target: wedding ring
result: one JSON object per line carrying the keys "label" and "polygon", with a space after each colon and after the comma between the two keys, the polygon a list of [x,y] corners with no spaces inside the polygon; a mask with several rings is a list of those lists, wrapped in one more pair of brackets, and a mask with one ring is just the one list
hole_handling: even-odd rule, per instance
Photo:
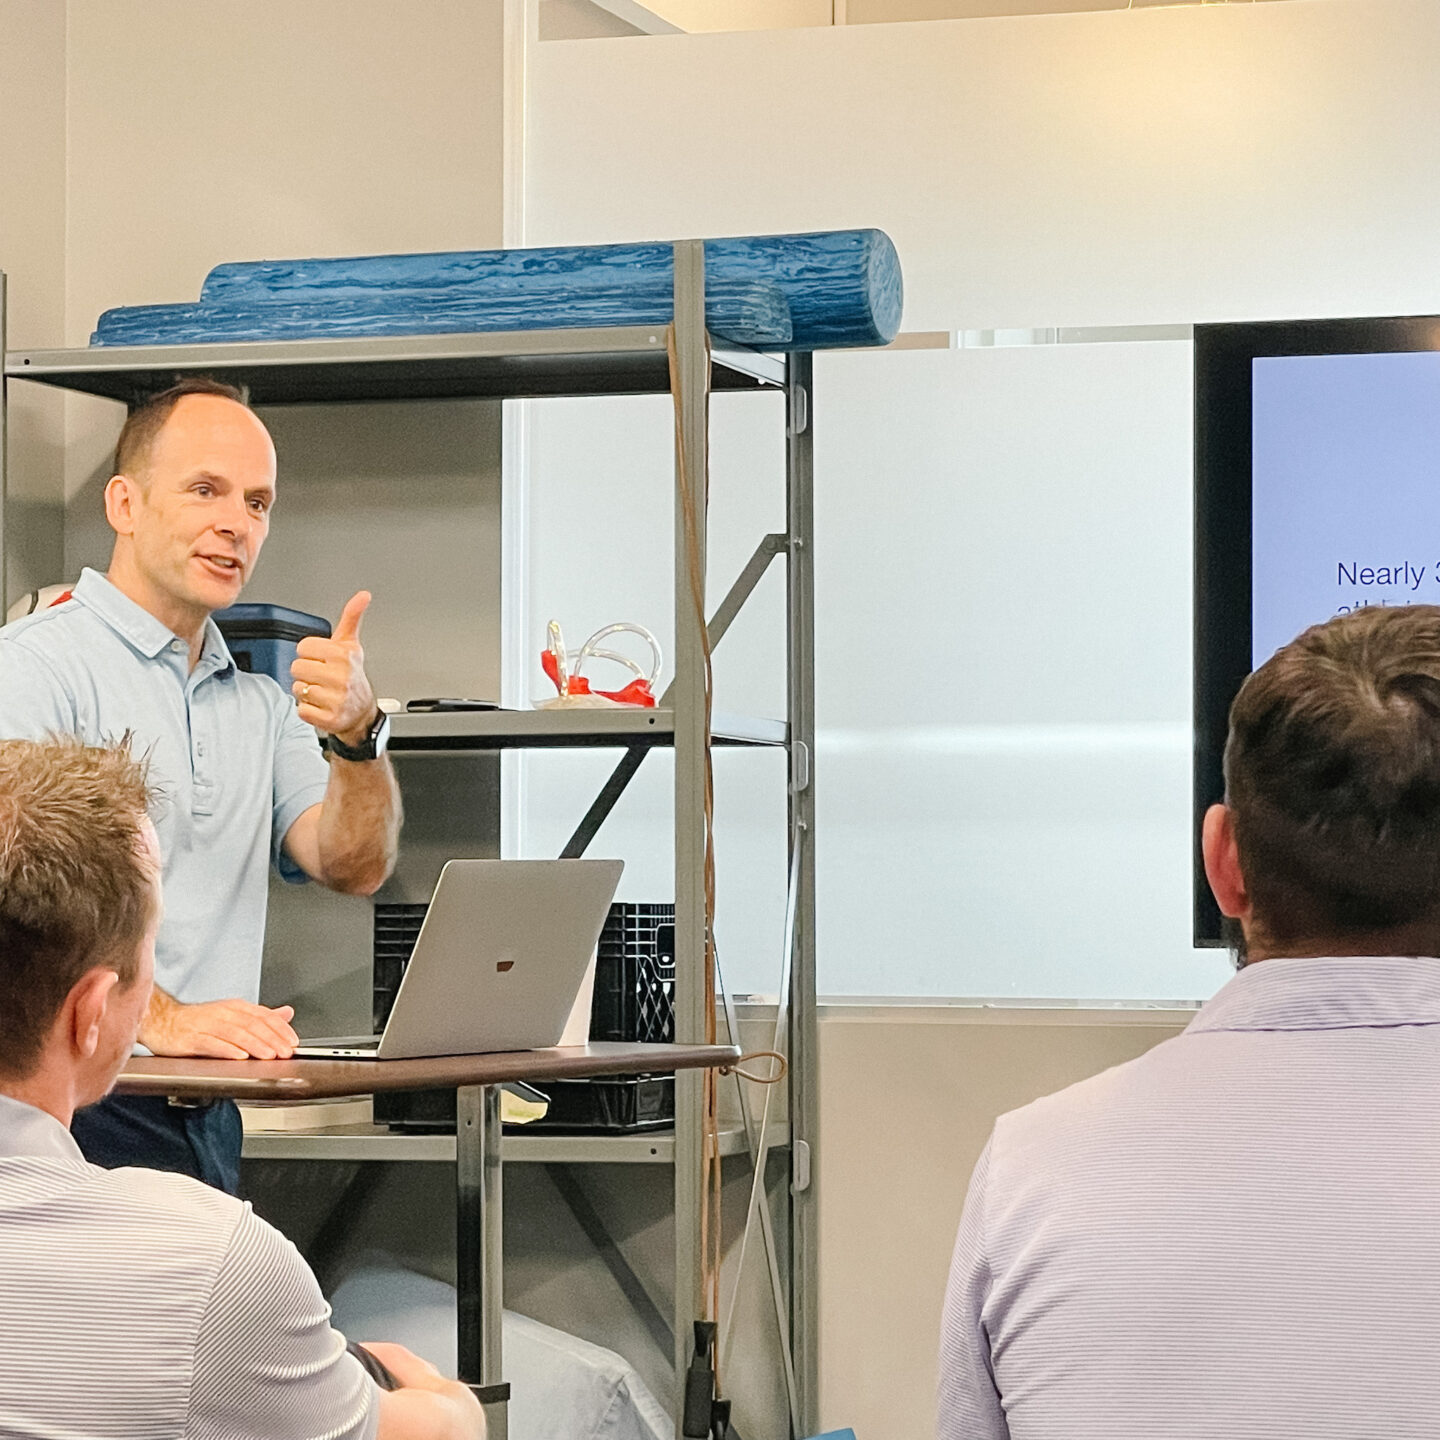
{"label": "wedding ring", "polygon": [[311,686],[309,683],[303,683],[301,689],[301,698],[302,702],[308,703]]}

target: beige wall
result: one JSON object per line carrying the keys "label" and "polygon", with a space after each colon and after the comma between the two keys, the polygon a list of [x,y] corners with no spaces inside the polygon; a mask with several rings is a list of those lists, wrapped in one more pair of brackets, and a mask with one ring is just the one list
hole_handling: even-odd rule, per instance
{"label": "beige wall", "polygon": [[0,197],[0,266],[10,278],[9,342],[12,346],[58,343],[63,328],[66,131],[65,102],[66,29],[64,5],[50,0],[0,0]]}
{"label": "beige wall", "polygon": [[[224,260],[488,247],[502,239],[503,8],[498,0],[431,0],[401,7],[388,0],[264,0],[239,6],[181,0],[70,0],[65,341],[84,345],[100,311],[116,305],[194,300],[207,270]],[[382,695],[496,694],[499,682],[499,406],[491,401],[419,406],[312,406],[273,412],[281,481],[271,539],[246,595],[334,617],[350,594],[364,586],[376,594],[365,624],[368,666]],[[353,1028],[368,1011],[370,911],[369,903],[276,885],[273,889],[266,998],[294,1001],[306,1026]],[[69,402],[65,575],[107,561],[110,542],[99,499],[121,413],[119,405],[76,397]]]}
{"label": "beige wall", "polygon": [[70,0],[68,288],[70,344],[85,343],[97,312],[113,305],[194,299],[207,269],[224,259],[456,248],[498,244],[501,230],[501,151],[497,142],[503,83],[500,4],[439,0],[399,8],[389,0],[253,0],[242,6],[179,0]]}
{"label": "beige wall", "polygon": [[[8,277],[8,333],[10,346],[58,344],[63,333],[65,290],[64,259],[66,133],[65,100],[65,6],[53,0],[0,0],[0,268]],[[59,517],[63,409],[58,397],[37,393],[36,387],[15,386],[12,392],[9,497],[4,523],[11,526],[9,596],[43,582],[58,568],[61,539]]]}
{"label": "beige wall", "polygon": [[[498,0],[431,0],[401,8],[386,0],[261,0],[238,7],[187,0],[69,0],[68,178],[66,344],[85,344],[99,312],[115,305],[194,300],[206,272],[221,260],[473,247],[500,244],[502,224],[503,9]],[[116,426],[108,407],[86,405],[67,455],[67,491],[93,484]],[[67,555],[69,568],[94,560],[94,551]]]}
{"label": "beige wall", "polygon": [[939,1319],[951,1252],[968,1179],[996,1116],[1138,1055],[1185,1027],[1188,1011],[1010,1010],[923,1006],[869,1009],[834,1005],[825,1008],[820,1025],[819,1261],[821,1429],[852,1426],[861,1440],[929,1440],[933,1433]]}

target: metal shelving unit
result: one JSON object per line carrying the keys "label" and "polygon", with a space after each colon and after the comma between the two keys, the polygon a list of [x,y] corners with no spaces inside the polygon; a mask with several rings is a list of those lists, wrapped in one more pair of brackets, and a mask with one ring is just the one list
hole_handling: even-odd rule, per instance
{"label": "metal shelving unit", "polygon": [[[675,750],[676,1040],[704,1040],[704,638],[687,584],[688,556],[680,487],[681,468],[698,483],[706,464],[705,380],[716,391],[784,394],[787,406],[787,518],[785,534],[764,536],[705,630],[714,647],[777,555],[787,563],[787,714],[782,721],[714,715],[715,746],[781,746],[788,750],[789,883],[784,951],[788,982],[782,989],[790,1062],[787,1127],[761,1138],[756,1125],[723,1131],[722,1151],[756,1157],[772,1146],[790,1157],[788,1327],[796,1386],[791,1408],[802,1435],[816,1430],[816,1265],[812,1150],[816,1127],[813,632],[811,357],[711,349],[704,325],[704,266],[702,242],[686,240],[675,247],[675,340],[684,406],[679,427],[675,516],[675,677],[660,711],[452,712],[396,716],[393,733],[397,750],[458,752],[537,747],[612,747],[625,752],[563,854],[581,854],[651,748]],[[28,381],[132,403],[191,374],[208,374],[246,387],[256,405],[452,398],[526,398],[670,393],[666,330],[655,326],[490,334],[6,352],[3,276],[0,272],[0,341],[4,381]],[[676,1223],[674,1335],[677,1375],[689,1364],[691,1320],[702,1313],[700,1229],[703,1115],[700,1073],[679,1074],[674,1135],[581,1139],[517,1137],[505,1141],[505,1157],[563,1163],[602,1158],[673,1164]],[[352,1158],[439,1158],[450,1137],[369,1135],[250,1138],[248,1152]],[[5,591],[5,392],[0,389],[0,598]],[[701,571],[706,558],[705,509],[696,508]]]}

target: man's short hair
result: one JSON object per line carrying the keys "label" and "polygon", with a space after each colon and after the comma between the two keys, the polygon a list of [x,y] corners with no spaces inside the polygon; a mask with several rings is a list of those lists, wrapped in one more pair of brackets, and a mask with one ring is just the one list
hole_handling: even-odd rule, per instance
{"label": "man's short hair", "polygon": [[1233,813],[1237,848],[1257,927],[1272,943],[1359,935],[1418,925],[1440,925],[1440,606],[1367,607],[1310,628],[1247,678],[1232,707],[1225,763],[1227,802]]}
{"label": "man's short hair", "polygon": [[178,403],[187,396],[202,395],[223,398],[249,408],[246,394],[236,387],[208,377],[189,377],[147,399],[129,413],[117,440],[112,473],[131,477],[143,483],[154,441]]}
{"label": "man's short hair", "polygon": [[149,796],[144,767],[131,756],[127,743],[91,748],[70,737],[44,741],[0,740],[0,1074],[21,1078],[33,1071],[45,1040],[73,985],[90,969],[101,966],[115,970],[124,986],[136,980],[142,940],[155,915],[156,895],[152,863],[139,846]]}

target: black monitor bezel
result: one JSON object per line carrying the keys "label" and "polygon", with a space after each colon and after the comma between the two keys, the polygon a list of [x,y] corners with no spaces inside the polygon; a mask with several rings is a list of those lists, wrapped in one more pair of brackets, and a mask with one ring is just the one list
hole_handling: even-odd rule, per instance
{"label": "black monitor bezel", "polygon": [[1316,355],[1403,353],[1440,350],[1440,316],[1399,317],[1196,325],[1194,332],[1194,406],[1193,823],[1194,945],[1207,948],[1223,945],[1220,914],[1205,878],[1200,846],[1200,822],[1207,808],[1223,797],[1222,764],[1230,704],[1251,668],[1252,624],[1252,362],[1258,358]]}

